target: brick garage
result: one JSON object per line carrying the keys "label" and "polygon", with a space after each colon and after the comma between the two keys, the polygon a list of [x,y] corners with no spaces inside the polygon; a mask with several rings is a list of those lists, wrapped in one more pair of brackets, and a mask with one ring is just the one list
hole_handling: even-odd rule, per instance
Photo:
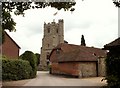
{"label": "brick garage", "polygon": [[18,45],[7,33],[8,32],[4,32],[5,40],[4,42],[0,47],[2,47],[2,53],[1,51],[2,55],[4,55],[11,59],[17,59],[19,56],[19,51],[20,47]]}
{"label": "brick garage", "polygon": [[98,75],[100,74],[98,73],[102,71],[106,71],[104,70],[103,69],[105,69],[105,67],[100,71],[98,67],[99,67],[103,66],[100,64],[101,66],[99,66],[98,61],[98,59],[102,60],[99,58],[100,56],[104,57],[106,56],[106,52],[107,51],[96,48],[83,46],[68,44],[67,44],[64,43],[59,45],[55,48],[54,48],[50,55],[51,69],[51,73],[54,74],[63,74],[75,76],[82,77],[92,77],[101,76],[106,74],[102,74]]}

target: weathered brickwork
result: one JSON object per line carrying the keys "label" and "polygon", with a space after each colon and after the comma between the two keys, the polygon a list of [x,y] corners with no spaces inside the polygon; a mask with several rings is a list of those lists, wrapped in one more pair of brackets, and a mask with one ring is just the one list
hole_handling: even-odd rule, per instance
{"label": "weathered brickwork", "polygon": [[55,74],[64,74],[69,75],[78,76],[78,72],[77,67],[78,69],[78,64],[73,62],[74,63],[52,63],[52,73]]}

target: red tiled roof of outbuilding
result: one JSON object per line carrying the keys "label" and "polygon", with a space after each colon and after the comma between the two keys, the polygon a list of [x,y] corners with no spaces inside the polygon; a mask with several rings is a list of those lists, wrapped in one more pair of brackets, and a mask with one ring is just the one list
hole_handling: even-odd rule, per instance
{"label": "red tiled roof of outbuilding", "polygon": [[104,50],[97,48],[92,47],[88,47],[84,46],[71,44],[62,43],[60,44],[56,47],[55,46],[54,50],[57,49],[61,49],[63,53],[59,56],[57,60],[60,62],[69,61],[96,61],[98,57],[105,57],[107,52]]}
{"label": "red tiled roof of outbuilding", "polygon": [[95,56],[90,53],[83,50],[78,49],[70,52],[64,53],[62,54],[64,55],[62,55],[58,58],[58,62],[67,62],[70,61],[68,62],[74,61],[72,62],[81,61],[97,61],[97,60],[96,56]]}

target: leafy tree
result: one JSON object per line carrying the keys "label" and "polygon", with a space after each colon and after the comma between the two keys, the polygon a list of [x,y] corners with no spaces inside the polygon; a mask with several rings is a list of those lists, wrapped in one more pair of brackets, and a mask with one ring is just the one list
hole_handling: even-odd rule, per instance
{"label": "leafy tree", "polygon": [[120,88],[120,71],[119,66],[120,68],[119,64],[120,66],[120,56],[119,51],[120,53],[120,49],[118,46],[116,49],[112,50],[109,51],[107,55],[106,62],[106,77],[109,88]]}
{"label": "leafy tree", "polygon": [[115,7],[120,7],[120,0],[113,0],[113,3],[117,6]]}
{"label": "leafy tree", "polygon": [[20,54],[20,59],[29,61],[30,64],[32,68],[32,72],[33,71],[31,75],[33,77],[37,76],[36,75],[37,68],[36,63],[36,57],[34,53],[30,51],[25,51],[21,56]]}
{"label": "leafy tree", "polygon": [[84,40],[84,35],[82,35],[81,40],[81,44],[82,46],[86,46],[85,39]]}
{"label": "leafy tree", "polygon": [[40,63],[40,55],[41,54],[37,53],[35,54],[37,59],[36,60],[37,67]]}

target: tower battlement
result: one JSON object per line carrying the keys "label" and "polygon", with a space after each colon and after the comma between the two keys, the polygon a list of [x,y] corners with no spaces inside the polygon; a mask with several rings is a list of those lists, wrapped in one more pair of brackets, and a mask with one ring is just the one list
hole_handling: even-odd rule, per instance
{"label": "tower battlement", "polygon": [[63,22],[63,19],[60,19],[59,22]]}
{"label": "tower battlement", "polygon": [[63,23],[64,22],[63,19],[59,19],[58,22],[59,23],[57,23],[53,21],[54,22],[50,22],[48,23],[44,22],[44,26],[48,26],[47,25],[49,26],[53,24],[56,25],[62,22]]}
{"label": "tower battlement", "polygon": [[58,23],[54,22],[44,23],[44,36],[50,36],[59,35],[63,36],[64,32],[63,28],[64,30],[63,25],[64,24],[63,20],[58,20]]}

